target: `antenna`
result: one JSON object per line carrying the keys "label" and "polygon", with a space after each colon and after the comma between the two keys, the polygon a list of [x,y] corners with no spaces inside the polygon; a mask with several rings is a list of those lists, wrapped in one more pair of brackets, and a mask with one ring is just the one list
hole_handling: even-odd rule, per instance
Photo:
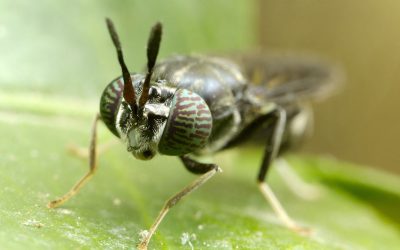
{"label": "antenna", "polygon": [[116,49],[119,63],[121,67],[124,84],[123,96],[125,100],[130,106],[135,115],[137,112],[137,107],[135,94],[130,73],[125,63],[123,58],[123,54],[120,41],[117,33],[113,23],[109,18],[106,18],[106,21],[109,32],[114,45]]}
{"label": "antenna", "polygon": [[162,26],[160,22],[157,22],[152,28],[148,41],[147,46],[147,72],[143,86],[143,88],[139,101],[139,107],[143,107],[146,102],[147,102],[148,98],[148,94],[150,86],[150,82],[153,71],[156,61],[159,50],[162,34]]}

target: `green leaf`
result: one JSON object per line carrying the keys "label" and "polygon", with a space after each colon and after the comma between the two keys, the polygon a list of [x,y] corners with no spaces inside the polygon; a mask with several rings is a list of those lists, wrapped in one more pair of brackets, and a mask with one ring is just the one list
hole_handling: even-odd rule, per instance
{"label": "green leaf", "polygon": [[[66,148],[69,143],[84,146],[88,144],[92,117],[97,110],[100,93],[108,82],[120,73],[114,51],[103,22],[106,16],[114,20],[121,37],[129,69],[138,72],[145,63],[145,45],[149,28],[156,20],[162,20],[165,28],[160,58],[174,53],[215,52],[247,49],[255,42],[255,1],[226,0],[190,1],[181,0],[165,1],[99,1],[91,0],[73,4],[69,1],[2,1],[0,3],[0,249],[133,249],[138,241],[140,232],[149,228],[165,201],[196,177],[188,173],[177,159],[169,157],[159,157],[149,162],[141,162],[126,153],[124,146],[118,144],[100,156],[98,172],[79,194],[61,208],[52,210],[45,207],[47,202],[65,193],[88,169],[87,163],[68,154]],[[400,181],[397,177],[323,157],[291,155],[286,159],[301,177],[321,189],[321,197],[311,201],[303,200],[290,191],[273,166],[268,181],[291,216],[302,225],[311,228],[314,233],[306,238],[284,228],[258,191],[255,180],[262,152],[261,148],[239,148],[216,156],[215,160],[224,170],[173,208],[163,222],[150,244],[150,249],[191,249],[191,245],[197,249],[397,249],[400,244]],[[99,141],[104,144],[115,140],[104,126],[100,126]]]}
{"label": "green leaf", "polygon": [[[118,144],[100,156],[98,173],[79,194],[59,209],[47,209],[45,203],[67,191],[87,170],[87,163],[68,154],[65,146],[71,144],[86,145],[89,139],[91,119],[87,116],[71,112],[73,105],[66,104],[67,110],[59,110],[58,116],[47,113],[1,112],[0,121],[0,135],[2,139],[0,146],[0,177],[1,181],[0,198],[0,245],[5,249],[116,249],[133,248],[138,241],[140,232],[150,226],[166,199],[196,178],[185,170],[177,159],[169,157],[159,157],[149,162],[138,161],[126,153],[124,146]],[[293,155],[287,158],[296,171],[306,180],[318,186],[322,193],[319,198],[309,201],[299,198],[291,192],[273,168],[268,181],[292,217],[302,225],[311,228],[314,233],[308,237],[301,236],[283,227],[259,192],[254,181],[261,155],[261,149],[244,148],[222,153],[215,158],[215,162],[221,165],[223,171],[172,209],[163,222],[150,244],[150,249],[190,249],[189,243],[182,245],[182,237],[187,234],[194,249],[396,249],[400,242],[399,231],[400,183],[398,178],[372,170],[357,167],[331,159]],[[100,144],[114,140],[104,126],[100,126]]]}

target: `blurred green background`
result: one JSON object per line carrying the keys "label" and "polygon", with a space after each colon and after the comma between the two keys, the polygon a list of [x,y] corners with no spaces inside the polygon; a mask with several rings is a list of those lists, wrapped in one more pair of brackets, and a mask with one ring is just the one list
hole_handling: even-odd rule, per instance
{"label": "blurred green background", "polygon": [[307,52],[327,58],[340,65],[346,71],[347,79],[346,84],[338,94],[325,102],[315,105],[316,114],[315,133],[304,149],[309,152],[330,154],[342,159],[382,168],[399,173],[400,154],[397,152],[400,135],[400,65],[400,30],[397,25],[400,21],[400,2],[391,0],[377,1],[373,0],[357,1],[340,0],[332,1],[304,0],[279,0],[275,1],[259,1],[258,14],[260,18],[258,22],[259,43],[268,50],[299,51]]}
{"label": "blurred green background", "polygon": [[[225,171],[190,197],[169,214],[150,246],[155,249],[189,249],[188,245],[182,244],[181,235],[186,232],[198,235],[192,242],[197,249],[379,249],[385,243],[385,249],[396,249],[400,243],[399,228],[400,184],[396,176],[344,163],[330,157],[399,172],[397,146],[399,118],[396,112],[400,58],[396,53],[399,32],[396,28],[400,6],[396,1],[327,1],[307,0],[243,1],[239,0],[107,1],[88,0],[79,2],[59,1],[0,0],[0,248],[11,249],[111,249],[131,248],[137,241],[139,232],[149,226],[166,198],[195,178],[185,171],[176,159],[169,157],[158,157],[150,162],[135,161],[122,146],[116,146],[100,157],[100,170],[80,195],[58,210],[47,210],[45,203],[66,191],[86,171],[87,163],[66,154],[65,146],[71,143],[87,146],[91,120],[98,107],[99,96],[108,82],[121,74],[103,18],[113,18],[120,35],[128,67],[133,71],[141,71],[145,61],[145,45],[150,27],[156,20],[164,23],[164,31],[160,59],[172,54],[237,52],[263,48],[269,51],[288,51],[312,54],[341,65],[347,73],[347,83],[338,94],[316,105],[315,134],[302,150],[315,156],[288,156],[288,161],[303,178],[316,184],[323,194],[317,200],[307,201],[296,196],[279,177],[274,167],[268,180],[289,212],[299,223],[315,230],[313,237],[302,237],[282,227],[269,207],[258,192],[254,180],[263,149],[243,149],[225,152],[215,159]],[[101,143],[108,142],[114,137],[100,125],[99,138]],[[327,158],[317,158],[324,153]]]}
{"label": "blurred green background", "polygon": [[[207,4],[199,2],[178,0],[165,2],[161,1],[98,1],[92,0],[76,3],[61,1],[42,0],[35,3],[20,0],[18,1],[0,1],[1,16],[0,43],[0,71],[1,87],[3,91],[24,90],[28,93],[34,92],[88,99],[98,99],[105,85],[120,74],[120,70],[113,47],[105,23],[105,17],[110,17],[114,22],[121,37],[127,63],[131,71],[141,71],[145,63],[145,48],[151,26],[157,21],[164,23],[164,34],[160,54],[160,58],[173,54],[201,53],[199,52],[241,50],[252,46],[256,42],[254,13],[255,2],[241,2],[237,1],[233,4],[227,4],[223,1]],[[224,12],[224,18],[220,17]]]}

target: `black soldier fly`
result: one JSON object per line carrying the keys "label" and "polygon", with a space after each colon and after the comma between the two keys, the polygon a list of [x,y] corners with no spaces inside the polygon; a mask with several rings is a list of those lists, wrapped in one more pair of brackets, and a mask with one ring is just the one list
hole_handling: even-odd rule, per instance
{"label": "black soldier fly", "polygon": [[146,249],[152,236],[167,213],[179,200],[206,182],[221,169],[215,164],[197,162],[192,156],[212,153],[241,144],[259,129],[263,136],[257,136],[265,145],[265,152],[257,179],[259,188],[278,216],[287,227],[296,231],[303,231],[287,214],[265,180],[270,166],[279,153],[293,146],[305,136],[311,118],[306,105],[311,100],[327,93],[332,89],[335,76],[334,71],[326,65],[302,60],[298,61],[283,57],[264,57],[260,55],[250,55],[226,57],[208,56],[174,56],[156,64],[162,33],[162,25],[158,22],[151,30],[147,46],[147,72],[143,74],[131,74],[125,64],[122,49],[117,33],[111,20],[107,19],[107,26],[112,40],[117,52],[118,59],[123,74],[106,86],[100,101],[100,113],[96,115],[93,125],[89,151],[89,172],[62,197],[49,203],[48,207],[53,208],[59,206],[76,194],[93,175],[96,169],[96,133],[98,121],[102,120],[111,132],[125,143],[129,152],[138,159],[149,160],[158,153],[165,155],[178,156],[188,171],[201,176],[167,201],[153,224],[139,245],[139,249]]}

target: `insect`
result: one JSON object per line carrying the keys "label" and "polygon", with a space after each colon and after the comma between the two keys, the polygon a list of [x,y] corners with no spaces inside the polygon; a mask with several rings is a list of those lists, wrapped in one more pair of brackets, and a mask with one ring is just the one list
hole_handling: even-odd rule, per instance
{"label": "insect", "polygon": [[108,18],[106,22],[123,74],[106,86],[100,101],[100,113],[96,115],[93,125],[89,150],[89,172],[74,185],[72,189],[60,198],[50,202],[48,206],[52,208],[59,206],[76,194],[93,175],[96,169],[96,138],[97,124],[101,120],[115,136],[119,137],[126,144],[128,152],[138,159],[149,160],[159,154],[179,157],[188,171],[200,175],[197,179],[175,195],[168,199],[158,216],[139,245],[139,249],[146,249],[152,236],[167,213],[180,199],[202,185],[220,171],[219,165],[211,163],[202,163],[194,159],[194,155],[208,154],[239,145],[258,131],[257,137],[265,144],[265,152],[257,179],[258,186],[261,192],[287,227],[296,231],[304,230],[289,217],[272,191],[265,181],[269,167],[278,154],[294,145],[305,136],[310,119],[305,103],[309,100],[329,92],[332,87],[333,70],[323,64],[293,60],[282,57],[270,58],[253,55],[239,55],[228,58],[207,56],[174,56],[156,64],[162,33],[162,24],[156,23],[151,30],[147,46],[147,72],[143,74],[131,74],[125,63],[119,38],[112,21]]}

